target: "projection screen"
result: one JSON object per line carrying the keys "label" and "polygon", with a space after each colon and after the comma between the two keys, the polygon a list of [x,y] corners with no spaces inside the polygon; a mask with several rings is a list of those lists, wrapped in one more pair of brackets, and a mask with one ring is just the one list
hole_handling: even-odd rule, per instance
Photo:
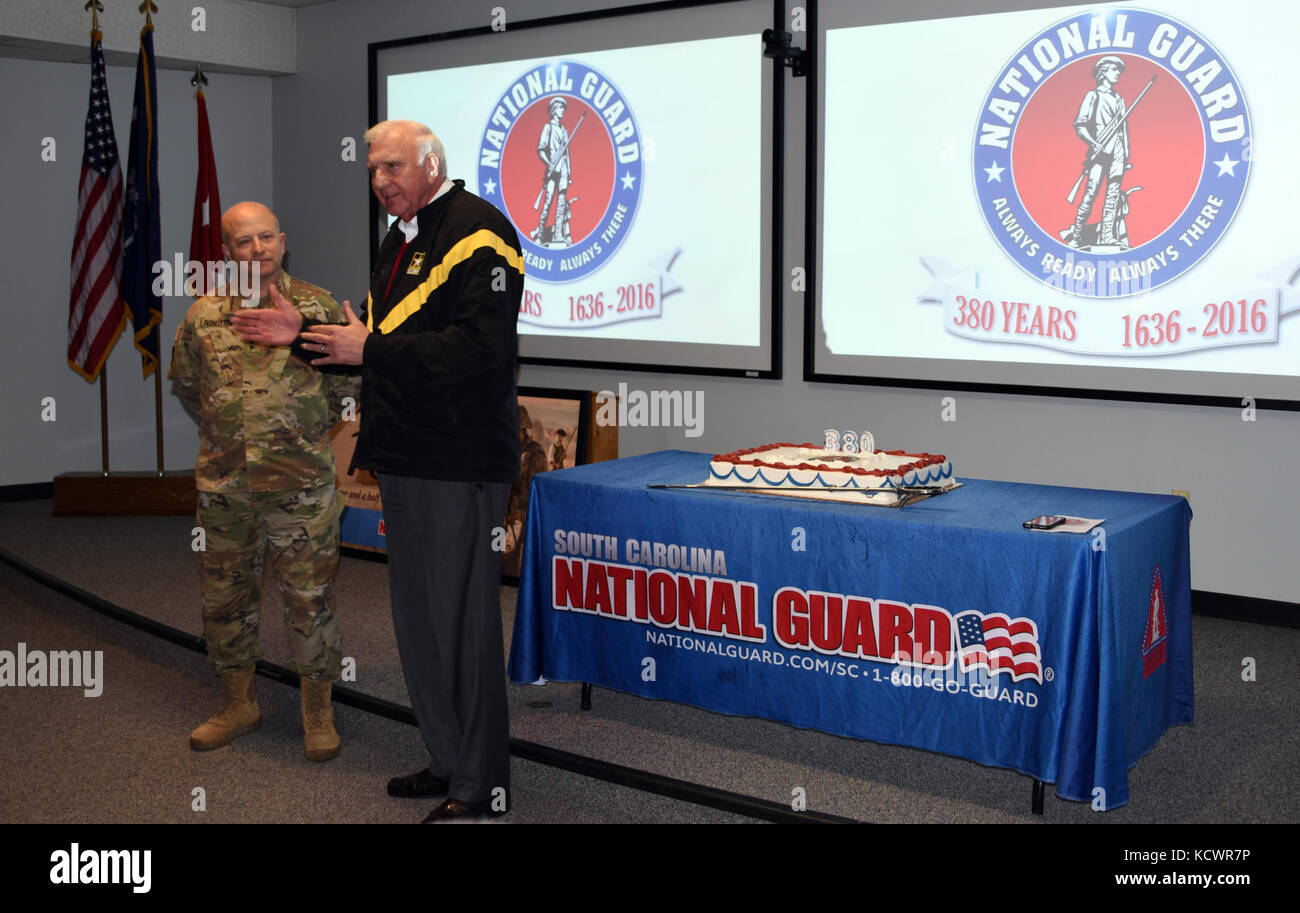
{"label": "projection screen", "polygon": [[805,374],[811,379],[1145,400],[1300,409],[1300,300],[1295,212],[1300,195],[1300,110],[1291,81],[1278,75],[1300,26],[1300,4],[1176,0],[1008,10],[1011,2],[975,2],[954,18],[949,4],[895,1],[879,4],[819,3],[821,135],[816,162],[818,285],[808,323]]}
{"label": "projection screen", "polygon": [[[657,4],[652,11],[622,10],[536,21],[371,45],[373,119],[410,119],[429,124],[445,143],[449,175],[505,212],[516,228],[526,261],[526,288],[519,318],[521,361],[766,377],[779,376],[776,315],[772,291],[774,279],[773,180],[774,67],[762,54],[761,31],[772,24],[773,4],[748,0],[706,4]],[[375,246],[387,227],[387,215],[377,210]]]}

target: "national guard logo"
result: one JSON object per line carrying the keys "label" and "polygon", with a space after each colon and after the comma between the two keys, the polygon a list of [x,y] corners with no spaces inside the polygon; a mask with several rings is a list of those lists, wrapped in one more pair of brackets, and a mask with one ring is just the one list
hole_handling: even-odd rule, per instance
{"label": "national guard logo", "polygon": [[1145,627],[1141,649],[1143,661],[1143,677],[1147,678],[1164,663],[1166,656],[1166,645],[1168,634],[1168,617],[1165,594],[1159,564],[1155,566],[1151,585]]}
{"label": "national guard logo", "polygon": [[641,137],[630,106],[614,82],[603,73],[577,60],[553,60],[524,72],[505,89],[490,113],[480,144],[479,193],[508,215],[519,236],[529,277],[550,282],[566,282],[592,274],[608,262],[630,230],[642,189]]}
{"label": "national guard logo", "polygon": [[1207,37],[1170,16],[1139,9],[1123,8],[1081,13],[1045,29],[1018,48],[994,78],[979,114],[973,148],[973,177],[981,213],[996,242],[1022,270],[1042,282],[1077,296],[1114,299],[1145,293],[1177,278],[1200,261],[1226,232],[1243,199],[1251,167],[1252,127],[1245,92],[1230,64]]}

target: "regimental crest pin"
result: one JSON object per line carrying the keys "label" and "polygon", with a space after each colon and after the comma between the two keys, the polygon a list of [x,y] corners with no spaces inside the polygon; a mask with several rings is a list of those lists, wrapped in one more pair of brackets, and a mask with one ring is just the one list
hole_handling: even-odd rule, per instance
{"label": "regimental crest pin", "polygon": [[1134,8],[1082,12],[1029,38],[996,74],[979,113],[973,145],[972,176],[981,213],[995,241],[1020,269],[1042,282],[1077,296],[1110,299],[1142,294],[1174,280],[1195,266],[1225,234],[1242,202],[1251,169],[1254,136],[1245,91],[1226,57],[1200,31],[1163,14]]}
{"label": "regimental crest pin", "polygon": [[489,113],[480,144],[479,193],[507,214],[519,236],[529,277],[550,282],[568,282],[594,273],[607,263],[628,235],[641,198],[643,170],[640,132],[628,100],[611,77],[575,59],[556,59],[531,68],[509,83]]}

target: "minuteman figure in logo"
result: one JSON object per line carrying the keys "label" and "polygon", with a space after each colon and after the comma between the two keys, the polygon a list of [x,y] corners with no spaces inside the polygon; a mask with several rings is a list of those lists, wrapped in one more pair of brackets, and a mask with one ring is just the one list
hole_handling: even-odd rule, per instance
{"label": "minuteman figure in logo", "polygon": [[[1125,100],[1114,88],[1125,68],[1124,62],[1117,56],[1103,56],[1092,70],[1098,86],[1086,93],[1074,123],[1075,132],[1090,147],[1080,182],[1086,179],[1086,188],[1067,242],[1070,248],[1088,247],[1121,250],[1129,248],[1124,218],[1127,213],[1127,196],[1121,186],[1130,155]],[[1107,185],[1100,224],[1093,226],[1086,225],[1104,176]],[[1072,203],[1079,186],[1077,182],[1068,199]]]}
{"label": "minuteman figure in logo", "polygon": [[[572,245],[569,229],[567,189],[572,178],[569,151],[569,145],[572,138],[561,122],[568,105],[563,97],[557,96],[548,103],[550,121],[542,128],[537,147],[538,156],[546,166],[542,188],[534,205],[535,210],[540,207],[539,225],[530,236],[535,242],[551,247],[567,247]],[[554,221],[548,236],[546,224],[553,198],[555,202]]]}

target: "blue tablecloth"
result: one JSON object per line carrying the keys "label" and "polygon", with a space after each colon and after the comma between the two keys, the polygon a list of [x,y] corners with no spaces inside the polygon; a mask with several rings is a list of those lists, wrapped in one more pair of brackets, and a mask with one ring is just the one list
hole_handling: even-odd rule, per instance
{"label": "blue tablecloth", "polygon": [[[533,480],[510,667],[512,681],[585,681],[650,698],[674,700],[725,713],[763,717],[851,737],[912,746],[1014,769],[1054,784],[1060,796],[1112,809],[1128,802],[1127,772],[1169,726],[1192,721],[1189,537],[1191,510],[1184,498],[963,479],[963,488],[902,508],[848,505],[742,492],[648,489],[647,484],[703,481],[709,455],[668,451],[537,475]],[[1106,519],[1098,534],[1028,532],[1021,522],[1042,513]]]}

